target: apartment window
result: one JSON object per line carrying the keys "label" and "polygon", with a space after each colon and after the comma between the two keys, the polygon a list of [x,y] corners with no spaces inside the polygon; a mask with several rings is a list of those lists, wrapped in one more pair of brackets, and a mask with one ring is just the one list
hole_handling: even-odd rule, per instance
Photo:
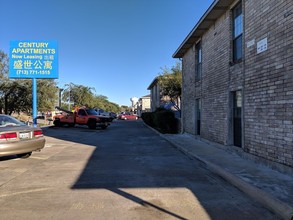
{"label": "apartment window", "polygon": [[202,51],[201,42],[200,42],[196,45],[197,59],[196,75],[196,79],[200,79],[202,75]]}
{"label": "apartment window", "polygon": [[242,2],[238,3],[232,11],[233,17],[233,62],[241,62],[242,58],[242,40],[243,26],[243,22],[242,7],[241,3]]}

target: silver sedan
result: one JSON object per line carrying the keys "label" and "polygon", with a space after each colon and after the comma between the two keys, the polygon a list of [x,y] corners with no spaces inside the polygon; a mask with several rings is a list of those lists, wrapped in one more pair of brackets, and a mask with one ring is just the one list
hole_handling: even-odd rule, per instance
{"label": "silver sedan", "polygon": [[42,132],[41,128],[34,127],[28,126],[15,118],[7,115],[0,114],[0,157],[4,156],[15,155],[21,158],[27,158],[31,155],[33,151],[41,150],[45,144],[45,139]]}

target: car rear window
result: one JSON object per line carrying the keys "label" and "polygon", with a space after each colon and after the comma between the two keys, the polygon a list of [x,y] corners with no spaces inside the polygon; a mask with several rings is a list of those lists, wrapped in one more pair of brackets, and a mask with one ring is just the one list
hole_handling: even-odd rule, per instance
{"label": "car rear window", "polygon": [[16,119],[12,117],[8,116],[4,115],[6,116],[0,116],[0,127],[15,126],[20,126],[25,125],[25,124]]}

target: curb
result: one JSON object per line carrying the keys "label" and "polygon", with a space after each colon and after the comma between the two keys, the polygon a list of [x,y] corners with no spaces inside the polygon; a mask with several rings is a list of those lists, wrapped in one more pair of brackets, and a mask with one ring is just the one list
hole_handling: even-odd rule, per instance
{"label": "curb", "polygon": [[163,135],[159,133],[159,135],[170,143],[178,149],[188,155],[206,164],[207,168],[219,176],[220,176],[233,185],[261,204],[266,208],[270,210],[281,217],[286,220],[293,220],[293,208],[287,204],[275,198],[269,194],[258,188],[253,186],[250,184],[244,181],[240,178],[226,171],[222,168],[191,153],[179,145],[173,142]]}
{"label": "curb", "polygon": [[171,144],[176,148],[188,156],[196,159],[204,163],[210,171],[221,177],[231,184],[233,185],[253,199],[282,218],[286,220],[293,220],[293,207],[283,202],[260,189],[246,182],[239,177],[228,172],[222,168],[191,153],[183,147],[178,144],[173,142],[165,136],[153,128],[144,123],[145,126],[152,130],[163,138]]}

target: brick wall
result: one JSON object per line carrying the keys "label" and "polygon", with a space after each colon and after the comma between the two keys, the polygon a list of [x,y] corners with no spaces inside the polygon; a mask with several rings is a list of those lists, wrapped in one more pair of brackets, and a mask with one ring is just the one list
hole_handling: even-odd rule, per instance
{"label": "brick wall", "polygon": [[195,90],[195,50],[191,48],[185,55],[183,58],[182,69],[183,74],[182,81],[182,98],[181,102],[182,106],[182,120],[183,126],[184,131],[193,134],[195,134],[195,101],[196,97]]}
{"label": "brick wall", "polygon": [[[227,12],[214,24],[212,28],[203,35],[201,40],[202,46],[202,77],[199,81],[195,79],[196,71],[196,47],[190,48],[183,58],[183,120],[184,130],[189,133],[195,134],[195,114],[196,110],[195,103],[196,99],[200,98],[202,103],[201,118],[201,137],[221,143],[227,143],[228,137],[228,123],[227,123],[229,111],[229,93],[228,93],[230,82],[229,78],[230,72],[229,68],[230,54],[230,23],[229,12]],[[233,67],[236,70],[231,70],[232,72],[239,73],[238,68]]]}
{"label": "brick wall", "polygon": [[[245,0],[245,41],[250,43],[250,45],[245,45],[245,150],[255,155],[269,159],[287,165],[293,166],[293,127],[292,123],[293,117],[293,18],[293,14],[289,15],[293,10],[293,0],[287,0],[277,1],[259,0],[257,1]],[[267,38],[268,49],[261,53],[257,53],[257,43],[261,40]]]}
{"label": "brick wall", "polygon": [[221,143],[223,144],[227,142],[227,122],[229,109],[228,100],[229,100],[228,95],[229,78],[230,44],[230,22],[229,13],[225,13],[210,29],[202,38],[203,61],[202,66],[203,74],[201,82],[202,112],[202,117],[201,136],[206,139]]}
{"label": "brick wall", "polygon": [[[232,116],[231,105],[231,92],[238,90],[243,91],[243,150],[263,158],[286,165],[293,166],[293,48],[293,0],[287,0],[277,1],[273,0],[243,0],[244,30],[243,38],[244,60],[238,64],[231,64],[232,49],[231,40],[231,14],[230,10],[223,14],[202,36],[202,69],[203,75],[200,80],[196,80],[196,50],[195,45],[188,50],[183,57],[183,84],[182,111],[183,128],[185,132],[195,134],[196,128],[196,111],[195,100],[200,98],[202,102],[201,119],[201,137],[209,140],[228,145],[233,145],[233,137],[231,125]],[[268,49],[261,53],[257,54],[257,43],[267,37]]]}

